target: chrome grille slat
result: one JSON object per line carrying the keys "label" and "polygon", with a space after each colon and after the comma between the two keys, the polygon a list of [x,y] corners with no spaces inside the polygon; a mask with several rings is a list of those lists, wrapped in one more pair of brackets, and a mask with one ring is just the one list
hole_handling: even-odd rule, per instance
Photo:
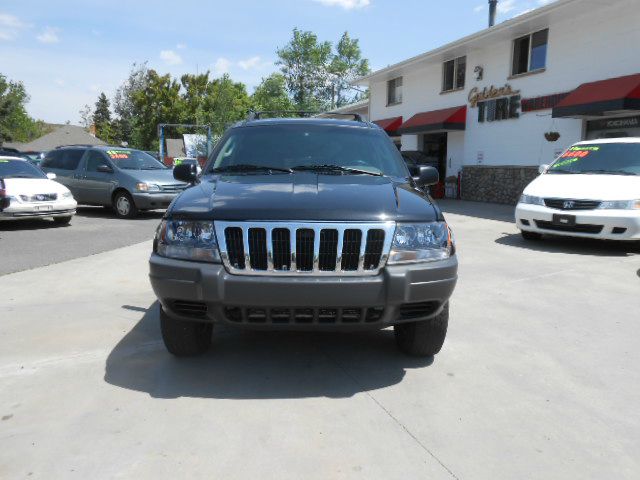
{"label": "chrome grille slat", "polygon": [[378,274],[387,261],[395,229],[395,222],[361,223],[287,222],[273,222],[255,221],[237,222],[215,221],[216,233],[224,266],[231,274],[246,275],[266,275],[275,276],[298,275],[318,276],[322,275],[345,276],[369,276]]}

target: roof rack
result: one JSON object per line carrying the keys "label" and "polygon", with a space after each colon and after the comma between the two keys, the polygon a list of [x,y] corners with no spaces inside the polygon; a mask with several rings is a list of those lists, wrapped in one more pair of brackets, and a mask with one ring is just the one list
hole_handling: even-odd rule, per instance
{"label": "roof rack", "polygon": [[319,117],[327,118],[331,118],[333,116],[352,116],[354,121],[360,122],[364,122],[363,118],[362,118],[361,114],[354,112],[345,112],[330,111],[326,112],[322,112],[317,115]]}
{"label": "roof rack", "polygon": [[70,147],[90,147],[99,146],[101,145],[83,144],[68,144],[66,145],[60,145],[55,147],[56,149]]}
{"label": "roof rack", "polygon": [[348,116],[352,116],[354,121],[363,122],[361,115],[357,113],[345,112],[347,113],[337,112],[324,112],[296,110],[270,110],[266,111],[250,111],[248,117],[248,121],[258,120],[262,118],[266,115],[283,114],[292,116],[296,115],[302,118],[316,117],[332,115]]}

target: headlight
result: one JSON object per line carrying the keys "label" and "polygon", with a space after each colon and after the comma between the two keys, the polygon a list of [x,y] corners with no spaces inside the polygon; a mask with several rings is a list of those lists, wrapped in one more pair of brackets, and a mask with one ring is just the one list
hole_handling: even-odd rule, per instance
{"label": "headlight", "polygon": [[631,210],[640,210],[640,200],[627,200],[623,201],[605,201],[600,204],[599,209],[608,209]]}
{"label": "headlight", "polygon": [[534,196],[522,194],[520,198],[520,203],[544,206],[544,199],[541,197]]}
{"label": "headlight", "polygon": [[209,262],[220,262],[219,251],[215,235],[213,221],[171,220],[163,220],[157,230],[154,245],[154,249],[158,255],[170,258]]}
{"label": "headlight", "polygon": [[159,186],[155,184],[143,183],[137,183],[135,188],[139,191],[146,192],[153,192],[160,191],[160,187]]}
{"label": "headlight", "polygon": [[74,197],[73,196],[71,192],[69,191],[62,193],[62,198],[66,199],[70,199]]}
{"label": "headlight", "polygon": [[454,248],[454,243],[451,231],[445,222],[430,222],[432,223],[414,224],[398,224],[395,233],[388,262],[390,264],[425,262],[440,260],[448,258],[453,254]]}

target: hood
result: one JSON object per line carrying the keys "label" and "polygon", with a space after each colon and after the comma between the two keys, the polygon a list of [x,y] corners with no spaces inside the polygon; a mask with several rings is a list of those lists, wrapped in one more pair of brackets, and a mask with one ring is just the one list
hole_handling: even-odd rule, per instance
{"label": "hood", "polygon": [[250,220],[345,221],[381,221],[385,220],[408,221],[432,221],[442,217],[425,193],[413,188],[407,183],[395,181],[391,178],[361,175],[327,175],[304,172],[297,172],[293,174],[254,175],[225,175],[204,177],[201,183],[186,190],[175,200],[168,214],[174,216],[205,218],[221,220]]}
{"label": "hood", "polygon": [[53,193],[62,194],[69,191],[66,187],[59,183],[45,178],[5,178],[4,180],[6,193],[11,196]]}
{"label": "hood", "polygon": [[524,194],[547,198],[560,198],[602,200],[631,200],[640,199],[640,176],[610,175],[580,174],[542,174],[525,188]]}
{"label": "hood", "polygon": [[184,183],[174,179],[172,169],[152,170],[134,170],[122,169],[121,171],[139,182],[152,183],[161,185],[172,184],[177,184]]}

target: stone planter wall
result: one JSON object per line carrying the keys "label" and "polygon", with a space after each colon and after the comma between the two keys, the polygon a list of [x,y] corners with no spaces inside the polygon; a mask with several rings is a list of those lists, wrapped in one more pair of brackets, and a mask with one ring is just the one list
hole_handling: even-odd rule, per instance
{"label": "stone planter wall", "polygon": [[461,198],[465,200],[509,204],[515,205],[525,186],[538,176],[538,167],[506,166],[463,166],[462,179]]}

